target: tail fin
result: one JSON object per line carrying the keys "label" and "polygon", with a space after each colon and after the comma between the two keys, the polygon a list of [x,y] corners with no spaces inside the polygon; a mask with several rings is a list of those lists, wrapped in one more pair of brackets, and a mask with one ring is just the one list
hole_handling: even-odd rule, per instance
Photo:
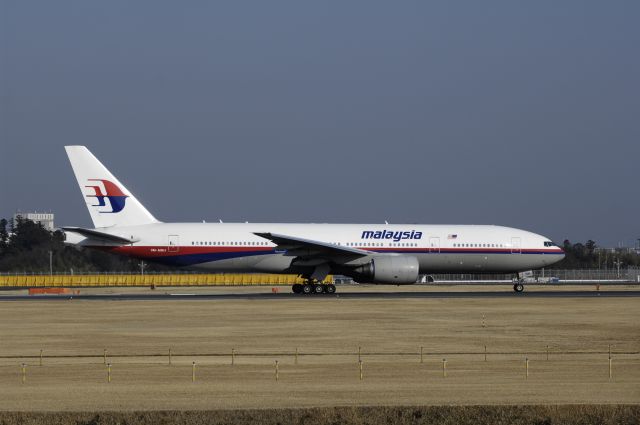
{"label": "tail fin", "polygon": [[65,148],[81,191],[85,198],[87,207],[91,216],[94,226],[98,228],[116,226],[128,226],[154,223],[158,222],[134,196],[107,169],[85,146],[66,146]]}

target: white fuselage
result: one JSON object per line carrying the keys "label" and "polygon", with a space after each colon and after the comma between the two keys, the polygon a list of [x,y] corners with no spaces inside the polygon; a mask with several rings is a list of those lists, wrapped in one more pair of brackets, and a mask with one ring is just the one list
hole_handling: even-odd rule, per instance
{"label": "white fuselage", "polygon": [[68,234],[69,242],[174,266],[203,269],[216,272],[296,273],[300,271],[291,265],[293,257],[270,241],[254,234],[269,232],[368,251],[373,259],[377,255],[408,255],[418,259],[420,274],[465,272],[488,273],[510,273],[546,267],[564,258],[564,252],[544,236],[513,228],[489,225],[424,225],[370,224],[287,224],[253,223],[153,223],[142,225],[99,228],[100,231],[132,240],[132,244],[122,245],[94,241],[75,234]]}
{"label": "white fuselage", "polygon": [[[545,237],[518,229],[496,226],[450,225],[328,224],[236,223],[163,223],[157,220],[121,182],[85,146],[65,146],[67,154],[95,228],[65,227],[67,243],[95,248],[174,266],[204,269],[215,272],[268,273],[293,273],[301,275],[309,282],[321,282],[329,273],[349,275],[357,281],[393,284],[411,284],[417,282],[419,274],[442,272],[510,273],[545,267],[562,259],[565,253]],[[322,285],[315,285],[315,291],[324,292]],[[308,293],[312,285],[304,285]],[[335,291],[335,287],[328,285],[329,291]]]}

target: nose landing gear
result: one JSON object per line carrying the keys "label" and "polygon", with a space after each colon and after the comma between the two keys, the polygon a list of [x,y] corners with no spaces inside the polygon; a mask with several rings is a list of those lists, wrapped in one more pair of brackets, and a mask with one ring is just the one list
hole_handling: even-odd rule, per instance
{"label": "nose landing gear", "polygon": [[[519,293],[523,292],[524,290],[524,285],[525,279],[524,279],[527,274],[526,272],[524,273],[515,273],[512,280],[513,284],[513,288],[514,292]],[[531,274],[531,271],[527,273]]]}

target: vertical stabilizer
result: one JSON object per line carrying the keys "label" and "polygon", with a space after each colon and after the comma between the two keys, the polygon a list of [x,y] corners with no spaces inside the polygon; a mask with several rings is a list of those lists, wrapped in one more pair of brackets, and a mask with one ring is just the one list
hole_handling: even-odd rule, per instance
{"label": "vertical stabilizer", "polygon": [[116,226],[130,226],[154,223],[158,222],[149,212],[105,166],[84,146],[65,146],[66,151],[95,227],[98,228]]}

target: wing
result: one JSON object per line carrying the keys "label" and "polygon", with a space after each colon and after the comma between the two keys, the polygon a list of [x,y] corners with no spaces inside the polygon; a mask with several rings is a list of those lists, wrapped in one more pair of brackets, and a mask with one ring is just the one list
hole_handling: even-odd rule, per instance
{"label": "wing", "polygon": [[278,249],[287,251],[284,255],[307,258],[332,259],[341,258],[347,260],[371,255],[371,253],[364,250],[312,240],[284,235],[269,233],[253,233],[259,236],[269,240],[276,244]]}

